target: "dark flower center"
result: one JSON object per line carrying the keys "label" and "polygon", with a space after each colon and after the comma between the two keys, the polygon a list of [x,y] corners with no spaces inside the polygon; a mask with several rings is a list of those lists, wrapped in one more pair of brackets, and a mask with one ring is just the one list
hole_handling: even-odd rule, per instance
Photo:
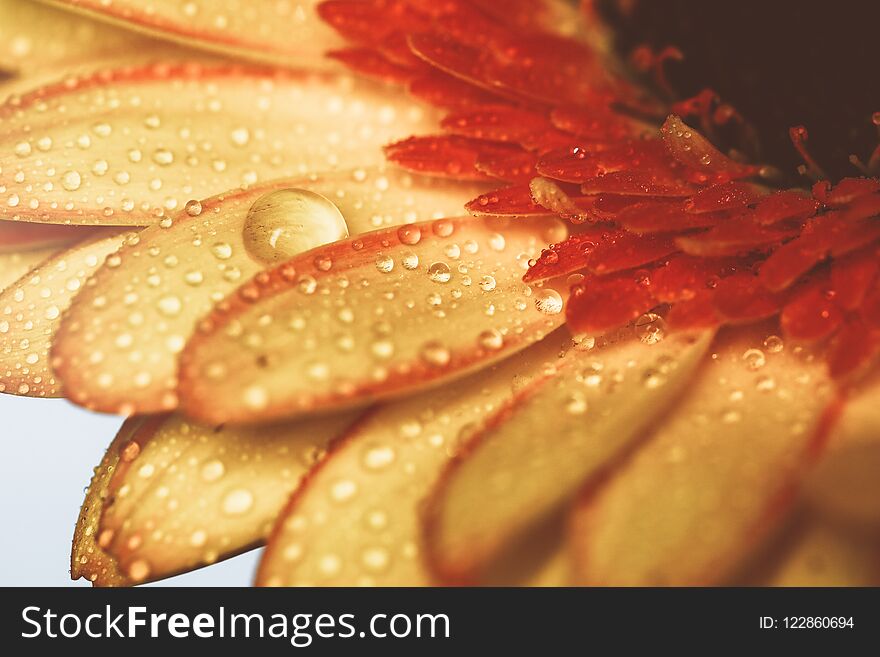
{"label": "dark flower center", "polygon": [[677,96],[687,98],[710,86],[725,101],[737,109],[758,132],[762,159],[793,175],[801,160],[790,142],[789,128],[802,124],[809,130],[809,151],[831,179],[860,174],[849,158],[853,154],[866,163],[878,140],[877,130],[871,115],[880,109],[880,83],[875,66],[877,29],[880,24],[880,3],[853,0],[824,4],[794,0],[732,0],[728,2],[707,2],[700,0],[601,0],[599,7],[616,32],[616,48],[625,55],[646,44],[656,51],[666,46],[676,46],[684,55],[684,61],[666,63],[668,79]]}

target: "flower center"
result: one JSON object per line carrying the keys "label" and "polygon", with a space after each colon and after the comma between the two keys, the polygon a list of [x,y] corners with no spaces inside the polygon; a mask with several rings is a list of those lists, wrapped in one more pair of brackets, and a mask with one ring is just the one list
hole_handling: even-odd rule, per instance
{"label": "flower center", "polygon": [[671,45],[683,52],[684,60],[664,63],[666,75],[677,96],[687,99],[709,86],[734,108],[757,130],[760,146],[758,157],[779,167],[786,173],[793,173],[802,160],[791,144],[789,128],[803,124],[810,132],[809,150],[831,180],[860,174],[849,159],[853,154],[866,163],[877,142],[877,129],[871,115],[880,108],[880,87],[870,63],[875,60],[876,27],[880,21],[880,4],[864,2],[822,6],[813,3],[740,0],[725,2],[696,2],[684,0],[622,2],[602,0],[599,5],[616,32],[616,48],[626,56],[645,43],[655,51]]}

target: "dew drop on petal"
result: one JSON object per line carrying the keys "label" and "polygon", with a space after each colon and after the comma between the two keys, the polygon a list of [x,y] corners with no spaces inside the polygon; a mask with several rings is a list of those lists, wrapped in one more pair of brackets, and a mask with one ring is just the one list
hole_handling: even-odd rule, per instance
{"label": "dew drop on petal", "polygon": [[563,306],[563,301],[561,295],[556,291],[552,289],[545,289],[537,292],[535,296],[535,306],[539,312],[551,315],[561,313]]}
{"label": "dew drop on petal", "polygon": [[436,341],[430,341],[422,346],[420,353],[422,359],[430,365],[440,367],[447,365],[451,359],[451,355],[449,349],[442,344]]}
{"label": "dew drop on petal", "polygon": [[337,241],[348,236],[348,228],[344,218],[336,205],[322,195],[304,189],[283,189],[266,194],[255,201],[249,211],[242,230],[243,239],[247,252],[255,259],[266,264],[272,264],[288,260],[298,254],[322,245]]}
{"label": "dew drop on petal", "polygon": [[253,505],[254,500],[251,492],[245,489],[235,489],[226,494],[222,503],[222,511],[228,515],[241,515],[250,510]]}
{"label": "dew drop on petal", "polygon": [[443,262],[435,262],[428,268],[428,276],[433,282],[442,283],[447,283],[451,278],[451,271],[448,265]]}

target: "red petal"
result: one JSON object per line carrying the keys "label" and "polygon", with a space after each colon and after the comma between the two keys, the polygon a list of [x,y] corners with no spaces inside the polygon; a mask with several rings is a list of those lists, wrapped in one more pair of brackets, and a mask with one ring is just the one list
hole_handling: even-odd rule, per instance
{"label": "red petal", "polygon": [[842,258],[835,259],[831,265],[831,278],[832,286],[836,293],[835,302],[842,308],[846,310],[855,310],[859,307],[875,280],[880,266],[878,262],[878,252],[876,246],[871,246]]}
{"label": "red petal", "polygon": [[732,259],[701,258],[688,255],[678,255],[671,258],[663,265],[652,270],[650,276],[652,293],[659,303],[674,303],[694,298],[709,291],[723,276],[731,273],[736,261]]}
{"label": "red petal", "polygon": [[472,140],[455,136],[426,136],[424,137],[414,137],[391,144],[384,149],[388,160],[406,169],[420,173],[466,180],[483,180],[489,177],[475,168],[479,150],[479,144]]}
{"label": "red petal", "polygon": [[718,315],[714,303],[711,291],[699,292],[694,298],[678,302],[672,307],[666,318],[668,327],[681,330],[705,328],[713,328],[722,324],[722,320]]}
{"label": "red petal", "polygon": [[836,236],[846,229],[846,224],[840,220],[839,213],[829,213],[807,223],[801,236],[787,243],[775,251],[761,267],[760,278],[766,288],[772,291],[778,291],[786,288],[826,257]]}
{"label": "red petal", "polygon": [[832,334],[843,323],[843,313],[834,301],[834,293],[828,287],[828,280],[823,278],[811,282],[805,287],[797,291],[783,309],[780,320],[781,326],[787,335],[797,340],[805,342],[814,342],[825,338]]}
{"label": "red petal", "polygon": [[537,215],[544,215],[549,214],[547,209],[533,202],[529,184],[509,187],[482,194],[467,204],[466,209],[473,214],[482,215],[510,215],[514,216]]}
{"label": "red petal", "polygon": [[829,190],[828,184],[824,182],[818,183],[813,187],[813,193],[816,198],[831,207],[842,207],[859,197],[880,191],[880,181],[875,179],[857,178],[847,178],[842,180],[835,186]]}
{"label": "red petal", "polygon": [[441,71],[434,69],[422,75],[410,83],[409,90],[412,95],[434,106],[456,110],[464,109],[479,105],[504,102],[501,99],[479,88]]}
{"label": "red petal", "polygon": [[441,124],[444,129],[454,134],[473,138],[505,142],[520,142],[524,137],[536,133],[546,132],[550,127],[549,120],[542,114],[506,105],[495,105],[450,115]]}
{"label": "red petal", "polygon": [[723,318],[731,322],[748,322],[775,315],[782,306],[781,298],[765,289],[758,277],[747,273],[738,273],[723,279],[717,285],[713,299],[716,309]]}
{"label": "red petal", "polygon": [[326,0],[317,5],[317,10],[322,19],[330,25],[345,38],[362,44],[375,44],[389,36],[396,30],[404,30],[408,32],[421,31],[428,28],[430,22],[419,13],[413,10],[406,2],[399,0],[382,0],[367,2],[360,0]]}
{"label": "red petal", "polygon": [[820,204],[799,190],[788,190],[775,193],[762,199],[756,206],[754,218],[757,224],[769,225],[789,220],[800,220],[808,218],[814,215]]}
{"label": "red petal", "polygon": [[645,129],[634,121],[623,117],[606,107],[596,106],[588,109],[577,107],[558,107],[552,110],[550,119],[554,126],[560,129],[571,133],[578,137],[600,141],[617,141],[639,136]]}
{"label": "red petal", "polygon": [[688,212],[699,213],[741,208],[753,204],[766,193],[764,189],[754,184],[735,181],[713,186],[701,191],[690,198],[684,203]]}
{"label": "red petal", "polygon": [[592,253],[603,240],[608,239],[610,235],[618,235],[619,233],[612,233],[599,229],[595,229],[573,235],[566,240],[543,250],[540,257],[532,264],[524,277],[524,282],[532,282],[550,279],[562,276],[585,269]]}
{"label": "red petal", "polygon": [[524,150],[512,149],[506,152],[497,151],[480,153],[476,163],[477,169],[489,176],[509,182],[527,182],[536,176],[535,167],[537,159],[534,154]]}
{"label": "red petal", "polygon": [[589,271],[598,275],[604,275],[638,267],[654,262],[677,251],[672,239],[664,236],[639,236],[623,231],[603,232],[602,240],[586,254],[586,265]]}
{"label": "red petal", "polygon": [[591,277],[573,288],[566,310],[566,319],[569,327],[575,331],[594,334],[622,326],[639,317],[656,304],[648,287],[630,272],[610,277]]}
{"label": "red petal", "polygon": [[856,221],[876,216],[880,213],[880,194],[873,194],[858,197],[849,202],[840,214],[842,218],[848,221]]}
{"label": "red petal", "polygon": [[871,328],[875,330],[880,330],[880,286],[875,283],[874,287],[865,297],[860,310],[860,315]]}
{"label": "red petal", "polygon": [[796,235],[796,231],[770,230],[755,225],[749,215],[724,222],[705,232],[693,235],[677,237],[674,241],[682,251],[691,255],[706,257],[719,257],[740,255],[771,247]]}
{"label": "red petal", "polygon": [[860,369],[874,358],[880,349],[880,334],[873,330],[858,318],[853,318],[846,321],[833,338],[828,357],[830,374],[837,379],[845,378]]}
{"label": "red petal", "polygon": [[711,179],[720,182],[753,175],[758,171],[757,167],[740,164],[732,160],[719,151],[707,140],[695,130],[683,123],[680,118],[671,114],[666,120],[661,128],[663,142],[672,156],[680,163],[705,175],[707,179]]}
{"label": "red petal", "polygon": [[581,187],[581,191],[585,194],[609,193],[613,194],[664,197],[680,197],[689,196],[697,190],[694,186],[664,170],[656,171],[634,171],[628,170],[608,173],[586,180]]}
{"label": "red petal", "polygon": [[354,47],[329,52],[327,56],[340,61],[350,69],[364,76],[381,82],[394,83],[405,83],[412,79],[418,72],[391,61],[376,49],[364,47]]}
{"label": "red petal", "polygon": [[582,183],[597,176],[617,171],[634,170],[641,170],[650,172],[667,170],[674,166],[660,140],[645,140],[611,147],[593,144],[581,145],[548,153],[539,161],[537,169],[543,175],[567,182]]}
{"label": "red petal", "polygon": [[482,61],[483,56],[481,50],[465,45],[445,35],[427,32],[411,35],[409,39],[410,46],[415,54],[442,71],[474,85],[498,92],[495,88],[484,79],[484,73]]}
{"label": "red petal", "polygon": [[698,214],[686,212],[679,202],[672,203],[660,201],[638,203],[625,208],[612,219],[630,231],[638,234],[659,233],[673,233],[696,228],[705,228],[714,226],[726,215],[711,213],[704,213]]}

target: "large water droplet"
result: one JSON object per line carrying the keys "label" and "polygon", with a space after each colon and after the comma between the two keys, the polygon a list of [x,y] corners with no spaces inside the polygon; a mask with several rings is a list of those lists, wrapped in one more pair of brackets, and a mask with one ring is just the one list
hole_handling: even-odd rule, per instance
{"label": "large water droplet", "polygon": [[552,289],[547,289],[537,292],[535,299],[535,307],[541,312],[547,314],[557,314],[562,311],[563,305],[563,301],[561,295],[556,291]]}
{"label": "large water droplet", "polygon": [[285,261],[300,253],[322,245],[337,241],[348,236],[348,229],[344,218],[337,207],[325,197],[311,191],[300,189],[285,189],[269,193],[256,200],[249,211],[243,227],[243,240],[248,253],[257,260],[267,264]]}

